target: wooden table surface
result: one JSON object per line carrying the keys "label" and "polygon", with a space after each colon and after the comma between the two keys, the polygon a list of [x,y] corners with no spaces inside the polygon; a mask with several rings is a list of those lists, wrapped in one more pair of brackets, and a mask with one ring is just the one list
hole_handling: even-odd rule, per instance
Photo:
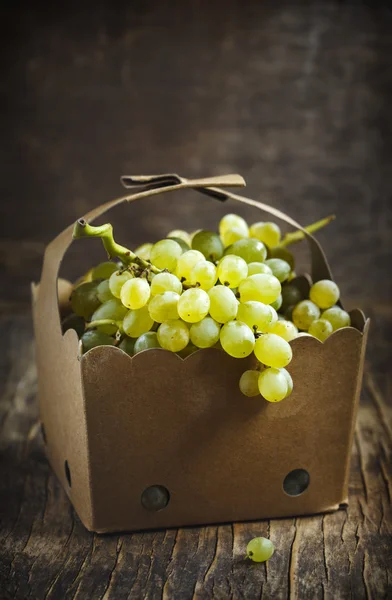
{"label": "wooden table surface", "polygon": [[[391,301],[391,157],[390,98],[391,10],[383,3],[327,2],[229,2],[135,3],[127,8],[96,2],[94,9],[45,7],[17,3],[1,8],[5,65],[0,89],[2,145],[1,153],[0,254],[1,284],[0,312],[0,598],[72,599],[172,598],[181,600],[215,598],[392,599],[392,450],[391,357],[392,316]],[[29,281],[38,280],[44,247],[60,230],[97,204],[121,194],[118,178],[123,173],[175,172],[191,177],[239,171],[248,182],[247,195],[272,203],[305,224],[334,212],[338,219],[319,235],[348,308],[361,307],[372,319],[362,395],[353,448],[349,509],[325,515],[132,534],[98,536],[84,530],[46,461],[40,432],[34,347],[29,306]],[[118,241],[131,244],[158,237],[174,226],[192,229],[215,226],[223,212],[234,209],[205,198],[186,194],[114,211]],[[260,534],[272,538],[277,551],[267,565],[251,565],[242,559],[248,540]],[[93,257],[101,257],[98,244],[73,245],[65,258],[63,274],[76,277]],[[239,211],[250,219],[259,218],[251,209]]]}

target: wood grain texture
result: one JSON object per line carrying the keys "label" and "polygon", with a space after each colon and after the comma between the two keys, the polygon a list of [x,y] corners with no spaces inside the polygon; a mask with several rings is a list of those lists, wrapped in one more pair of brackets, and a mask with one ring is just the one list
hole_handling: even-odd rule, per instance
{"label": "wood grain texture", "polygon": [[[2,381],[0,412],[1,434],[0,457],[0,598],[69,599],[175,598],[188,599],[266,598],[333,599],[389,598],[392,591],[392,473],[392,435],[391,374],[383,370],[384,354],[379,332],[392,330],[392,315],[388,319],[374,315],[375,325],[370,341],[366,373],[353,450],[348,509],[329,514],[293,519],[285,519],[119,535],[99,536],[86,531],[73,511],[65,494],[46,461],[38,416],[32,330],[29,316],[9,315],[0,318],[0,334],[3,341],[0,362]],[[253,536],[268,536],[276,546],[276,552],[267,565],[254,565],[244,560],[246,544]]]}

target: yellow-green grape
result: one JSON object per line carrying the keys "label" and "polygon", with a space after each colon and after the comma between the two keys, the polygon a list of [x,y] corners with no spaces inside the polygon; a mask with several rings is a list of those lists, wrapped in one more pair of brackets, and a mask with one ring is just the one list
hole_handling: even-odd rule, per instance
{"label": "yellow-green grape", "polygon": [[297,304],[293,310],[292,317],[294,323],[298,329],[306,331],[308,330],[312,322],[320,317],[320,310],[316,304],[309,300],[303,300]]}
{"label": "yellow-green grape", "polygon": [[252,331],[245,323],[237,320],[233,320],[226,323],[222,328],[220,332],[220,342],[223,349],[227,354],[236,358],[243,358],[250,355],[254,349],[255,341],[254,333]]}
{"label": "yellow-green grape", "polygon": [[118,347],[129,355],[132,356],[134,355],[134,347],[137,339],[126,336],[125,336],[121,342],[120,343]]}
{"label": "yellow-green grape", "polygon": [[250,237],[255,238],[261,241],[265,244],[270,248],[276,247],[280,243],[281,237],[281,231],[279,227],[276,223],[270,222],[257,222],[252,224],[250,228]]}
{"label": "yellow-green grape", "polygon": [[338,306],[334,306],[326,310],[321,314],[321,318],[326,320],[330,322],[332,326],[334,331],[341,328],[351,326],[351,321],[349,313],[348,313]]}
{"label": "yellow-green grape", "polygon": [[258,262],[262,262],[266,259],[267,253],[267,249],[263,243],[255,239],[242,239],[235,242],[229,247],[225,250],[225,255],[229,254],[239,256],[244,259],[246,263]]}
{"label": "yellow-green grape", "polygon": [[246,370],[241,376],[239,383],[239,389],[245,396],[250,397],[257,396],[260,394],[258,385],[258,381],[260,372],[255,370]]}
{"label": "yellow-green grape", "polygon": [[81,338],[82,343],[83,353],[85,353],[92,348],[99,346],[106,345],[114,345],[115,343],[114,338],[102,332],[95,330],[89,330],[84,333]]}
{"label": "yellow-green grape", "polygon": [[202,262],[206,260],[203,254],[197,250],[190,250],[183,253],[179,258],[177,262],[176,271],[176,276],[182,281],[191,282],[191,272],[193,268],[197,263]]}
{"label": "yellow-green grape", "polygon": [[259,376],[258,384],[260,393],[268,402],[278,402],[284,399],[288,395],[289,389],[288,381],[286,377],[279,368],[266,368]]}
{"label": "yellow-green grape", "polygon": [[284,314],[288,308],[299,303],[303,299],[301,291],[294,285],[289,283],[282,286],[282,292],[281,290],[282,300],[281,310]]}
{"label": "yellow-green grape", "polygon": [[289,263],[281,259],[277,258],[273,258],[266,260],[266,264],[270,267],[274,276],[282,283],[287,280],[290,274],[291,270]]}
{"label": "yellow-green grape", "polygon": [[134,355],[141,351],[153,348],[159,348],[161,347],[158,341],[157,334],[158,333],[149,331],[145,333],[138,337],[134,345]]}
{"label": "yellow-green grape", "polygon": [[136,310],[130,310],[124,318],[123,323],[123,328],[125,333],[130,337],[137,338],[148,331],[150,331],[154,323],[154,322],[149,313],[147,305],[141,308]]}
{"label": "yellow-green grape", "polygon": [[182,249],[182,251],[183,253],[189,250],[190,250],[190,245],[187,244],[183,239],[175,237],[169,237],[169,235],[167,239],[168,239],[172,240],[179,244]]}
{"label": "yellow-green grape", "polygon": [[145,278],[134,278],[124,283],[121,289],[121,303],[129,309],[139,309],[146,305],[150,297],[150,286],[148,282]]}
{"label": "yellow-green grape", "polygon": [[176,320],[168,320],[161,324],[157,332],[158,341],[162,348],[175,352],[179,352],[187,346],[189,341],[189,330],[186,324],[178,319]]}
{"label": "yellow-green grape", "polygon": [[106,301],[114,298],[114,297],[110,290],[109,285],[109,280],[107,279],[101,282],[100,282],[97,288],[97,295],[99,299],[102,303]]}
{"label": "yellow-green grape", "polygon": [[155,275],[151,283],[151,295],[154,296],[169,291],[174,292],[178,294],[182,294],[182,284],[178,278],[178,277],[173,274],[167,272],[163,272]]}
{"label": "yellow-green grape", "polygon": [[229,230],[228,230],[221,234],[221,239],[225,248],[229,247],[230,246],[234,243],[238,241],[247,237],[247,236],[243,231],[242,229],[234,228]]}
{"label": "yellow-green grape", "polygon": [[107,320],[122,321],[128,311],[126,307],[122,303],[119,299],[113,298],[105,302],[95,310],[91,318],[91,321]]}
{"label": "yellow-green grape", "polygon": [[270,367],[279,368],[287,366],[290,362],[292,358],[292,350],[290,344],[280,336],[272,333],[263,334],[256,340],[254,352],[258,360],[263,364]]}
{"label": "yellow-green grape", "polygon": [[177,307],[180,318],[189,323],[195,323],[201,320],[208,314],[210,306],[210,299],[206,291],[199,288],[192,288],[187,290],[180,296]]}
{"label": "yellow-green grape", "polygon": [[287,282],[289,282],[296,278],[297,276],[296,272],[293,270],[292,270],[289,275],[288,280],[287,278]]}
{"label": "yellow-green grape", "polygon": [[272,270],[271,269],[267,264],[260,262],[252,262],[248,264],[248,276],[261,273],[262,274],[272,274]]}
{"label": "yellow-green grape", "polygon": [[196,347],[201,348],[206,348],[214,346],[218,342],[220,334],[220,326],[215,320],[210,317],[206,317],[199,322],[191,325],[190,332],[190,340]]}
{"label": "yellow-green grape", "polygon": [[286,378],[286,379],[288,386],[288,390],[286,396],[287,397],[292,393],[293,389],[293,380],[290,374],[285,368],[281,368],[280,371]]}
{"label": "yellow-green grape", "polygon": [[282,303],[282,295],[280,294],[277,299],[273,302],[272,301],[271,305],[276,311],[279,311],[281,307]]}
{"label": "yellow-green grape", "polygon": [[117,263],[107,261],[100,264],[93,268],[91,274],[92,280],[99,279],[109,279],[113,272],[119,269]]}
{"label": "yellow-green grape", "polygon": [[208,231],[203,230],[196,233],[192,240],[192,249],[200,251],[207,260],[215,263],[222,258],[224,250],[222,242],[218,234]]}
{"label": "yellow-green grape", "polygon": [[241,302],[244,302],[252,300],[262,302],[266,304],[270,304],[278,298],[281,292],[281,285],[278,279],[272,275],[264,274],[256,274],[246,278],[240,284],[238,290],[240,294],[240,298]]}
{"label": "yellow-green grape", "polygon": [[333,331],[333,327],[331,323],[325,319],[321,318],[313,321],[309,328],[308,333],[323,342],[330,336]]}
{"label": "yellow-green grape", "polygon": [[167,269],[170,271],[174,271],[176,267],[178,258],[182,255],[183,251],[180,245],[173,240],[165,239],[159,241],[151,247],[150,256],[150,260],[153,265],[160,269]]}
{"label": "yellow-green grape", "polygon": [[235,228],[243,232],[243,237],[249,237],[249,229],[247,224],[245,220],[241,216],[234,214],[226,214],[221,220],[219,224],[219,233],[221,236],[226,232]]}
{"label": "yellow-green grape", "polygon": [[276,311],[269,305],[256,301],[249,301],[239,304],[238,308],[237,317],[238,320],[244,323],[253,330],[261,332],[267,332],[270,326],[277,321],[278,317]]}
{"label": "yellow-green grape", "polygon": [[152,297],[147,308],[152,319],[158,323],[162,323],[165,321],[179,318],[178,309],[178,302],[180,298],[180,295],[172,291],[168,291]]}
{"label": "yellow-green grape", "polygon": [[125,282],[133,278],[133,275],[127,270],[122,271],[118,270],[113,273],[110,277],[109,282],[109,288],[112,294],[117,298],[121,298],[121,289]]}
{"label": "yellow-green grape", "polygon": [[285,261],[290,265],[292,270],[294,269],[295,265],[295,259],[292,253],[284,247],[278,246],[277,246],[273,248],[270,248],[270,258],[277,258],[281,259]]}
{"label": "yellow-green grape", "polygon": [[192,285],[199,285],[203,290],[207,291],[213,287],[218,279],[217,270],[214,264],[206,260],[206,261],[197,263],[193,268],[191,272],[190,279]]}
{"label": "yellow-green grape", "polygon": [[247,557],[256,562],[264,562],[270,559],[274,552],[275,548],[271,541],[266,538],[262,537],[258,537],[253,539],[248,543],[247,548]]}
{"label": "yellow-green grape", "polygon": [[339,299],[340,293],[339,289],[335,282],[328,280],[321,280],[313,284],[311,288],[309,293],[309,297],[318,307],[322,309],[326,309],[330,308],[336,304]]}
{"label": "yellow-green grape", "polygon": [[288,342],[296,338],[298,334],[298,330],[296,326],[290,321],[282,320],[278,320],[269,327],[268,332],[278,335]]}
{"label": "yellow-green grape", "polygon": [[312,335],[307,332],[302,332],[304,331],[297,333],[297,337],[313,337]]}
{"label": "yellow-green grape", "polygon": [[71,308],[76,315],[84,317],[87,321],[100,304],[100,301],[97,294],[98,281],[91,281],[80,284],[73,291],[71,295]]}
{"label": "yellow-green grape", "polygon": [[218,278],[223,285],[227,285],[231,288],[237,288],[240,283],[248,276],[248,270],[247,263],[240,257],[232,255],[227,255],[218,263],[217,272]]}
{"label": "yellow-green grape", "polygon": [[185,242],[190,249],[191,245],[191,237],[189,233],[183,230],[177,229],[179,230],[172,230],[172,231],[168,233],[167,238],[176,238],[180,239],[184,242]]}
{"label": "yellow-green grape", "polygon": [[151,243],[145,243],[136,248],[135,253],[138,257],[143,259],[144,260],[149,261],[150,259],[150,255],[153,244]]}
{"label": "yellow-green grape", "polygon": [[239,302],[230,288],[221,285],[217,285],[209,290],[208,294],[210,299],[210,307],[209,312],[212,318],[219,323],[225,323],[235,318],[237,314]]}

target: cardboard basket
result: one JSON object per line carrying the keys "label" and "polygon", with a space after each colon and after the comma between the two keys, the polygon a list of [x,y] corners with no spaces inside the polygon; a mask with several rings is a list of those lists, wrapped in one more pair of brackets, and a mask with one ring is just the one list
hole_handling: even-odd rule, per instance
{"label": "cardboard basket", "polygon": [[[95,532],[134,530],[301,515],[334,510],[347,502],[350,456],[362,376],[368,324],[362,312],[356,309],[351,312],[352,326],[336,331],[323,343],[312,337],[301,337],[292,341],[293,359],[288,368],[294,380],[294,390],[289,398],[277,404],[242,396],[237,384],[243,371],[254,366],[254,358],[234,359],[218,349],[200,349],[185,359],[164,349],[150,349],[131,357],[116,347],[96,347],[81,357],[77,333],[71,329],[62,335],[57,294],[57,280],[60,263],[73,238],[71,225],[46,248],[40,285],[33,285],[33,305],[41,417],[48,458],[84,525]],[[85,215],[90,222],[120,202],[133,201],[169,191],[193,188],[221,200],[229,198],[258,208],[294,227],[302,229],[295,221],[272,207],[226,191],[225,187],[245,184],[238,175],[188,181],[174,174],[148,177],[123,177],[125,187],[139,186],[142,190],[105,204]],[[307,234],[311,255],[311,273],[313,281],[332,277],[323,252],[316,239]],[[304,278],[297,283],[308,285]]]}

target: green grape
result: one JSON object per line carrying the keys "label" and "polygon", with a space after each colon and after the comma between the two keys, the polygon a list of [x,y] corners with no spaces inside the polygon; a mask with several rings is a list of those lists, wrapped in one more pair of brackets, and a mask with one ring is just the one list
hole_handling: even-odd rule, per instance
{"label": "green grape", "polygon": [[245,396],[250,397],[257,396],[260,394],[258,385],[258,381],[260,372],[255,370],[246,370],[241,376],[239,383],[239,389]]}
{"label": "green grape", "polygon": [[182,284],[178,278],[173,274],[166,272],[162,272],[154,276],[151,283],[151,295],[154,296],[160,294],[162,294],[167,291],[171,291],[181,295],[182,291]]}
{"label": "green grape", "polygon": [[270,367],[281,368],[287,366],[290,362],[292,358],[292,350],[290,344],[280,336],[272,333],[263,334],[256,340],[254,352],[258,360],[263,364]]}
{"label": "green grape", "polygon": [[207,260],[215,263],[222,258],[224,250],[222,242],[218,234],[208,231],[202,230],[195,234],[192,240],[192,248],[201,252]]}
{"label": "green grape", "polygon": [[231,288],[235,288],[247,277],[248,269],[246,262],[240,257],[232,255],[227,255],[218,263],[217,272],[218,278],[223,285],[227,285]]}
{"label": "green grape", "polygon": [[201,348],[206,348],[214,346],[218,342],[220,334],[220,326],[215,320],[210,317],[206,317],[199,322],[192,324],[190,331],[190,340],[196,347]]}
{"label": "green grape", "polygon": [[81,338],[82,343],[83,353],[85,353],[92,348],[99,346],[108,345],[114,345],[115,343],[114,338],[102,332],[95,330],[89,330],[84,333]]}
{"label": "green grape", "polygon": [[272,222],[257,222],[252,224],[250,228],[250,237],[255,238],[261,241],[265,244],[270,248],[276,247],[280,243],[281,235],[281,231],[278,225]]}
{"label": "green grape", "polygon": [[290,307],[299,303],[302,299],[302,294],[300,290],[294,285],[289,283],[282,286],[282,304],[281,309],[283,313]]}
{"label": "green grape", "polygon": [[276,247],[268,249],[270,250],[270,254],[269,258],[278,258],[283,260],[287,262],[290,266],[292,270],[294,269],[295,265],[295,259],[292,253],[284,247],[278,246]]}
{"label": "green grape", "polygon": [[159,348],[161,347],[158,341],[157,337],[157,333],[149,331],[145,333],[138,337],[134,345],[134,354],[152,348]]}
{"label": "green grape", "polygon": [[326,310],[321,314],[321,318],[326,320],[330,322],[332,326],[334,331],[341,328],[350,326],[351,322],[350,315],[345,311],[341,307],[335,306]]}
{"label": "green grape", "polygon": [[246,222],[243,218],[238,215],[234,214],[226,214],[221,220],[219,224],[219,232],[221,236],[226,232],[233,229],[237,229],[243,232],[243,237],[249,237],[249,230],[248,226]]}
{"label": "green grape", "polygon": [[118,268],[118,264],[114,262],[103,262],[98,265],[94,268],[92,270],[91,274],[92,280],[101,279],[108,279]]}
{"label": "green grape", "polygon": [[149,314],[154,321],[158,323],[162,323],[165,321],[179,318],[178,309],[178,302],[181,296],[175,292],[168,291],[161,294],[159,294],[151,298],[148,307]]}
{"label": "green grape", "polygon": [[276,311],[271,306],[255,301],[248,301],[239,304],[238,308],[237,317],[238,320],[244,323],[253,330],[263,332],[267,332],[270,326],[278,320]]}
{"label": "green grape", "polygon": [[220,332],[220,342],[224,351],[231,356],[238,358],[243,358],[250,355],[254,349],[255,341],[254,333],[252,331],[245,323],[237,320],[233,320],[224,324]]}
{"label": "green grape", "polygon": [[289,383],[287,377],[283,374],[279,368],[267,368],[260,374],[258,384],[260,393],[268,402],[278,402],[284,399],[289,394]]}
{"label": "green grape", "polygon": [[138,257],[143,259],[144,260],[149,261],[150,259],[150,255],[153,244],[151,243],[145,243],[136,248],[135,253]]}
{"label": "green grape", "polygon": [[79,316],[72,312],[71,314],[64,318],[61,324],[63,334],[70,329],[75,330],[79,338],[82,336],[85,329],[85,322],[83,317]]}
{"label": "green grape", "polygon": [[221,239],[225,248],[229,247],[230,246],[234,243],[247,237],[243,231],[243,230],[237,228],[233,228],[233,229],[228,230],[221,234]]}
{"label": "green grape", "polygon": [[333,331],[333,327],[331,323],[326,319],[319,318],[313,321],[310,326],[308,331],[310,335],[311,335],[323,342],[331,335]]}
{"label": "green grape", "polygon": [[182,251],[183,253],[189,250],[190,250],[190,245],[188,244],[182,239],[181,238],[168,236],[167,240],[168,239],[172,240],[179,244],[182,249]]}
{"label": "green grape", "polygon": [[109,300],[108,300],[98,307],[94,312],[91,318],[91,321],[107,320],[122,321],[128,311],[126,307],[122,303],[119,299],[114,298]]}
{"label": "green grape", "polygon": [[178,258],[182,255],[182,248],[176,241],[165,239],[157,242],[151,249],[150,256],[150,260],[153,265],[160,269],[167,269],[170,271],[174,271],[176,267]]}
{"label": "green grape", "polygon": [[300,337],[313,337],[312,335],[307,332],[300,332],[297,334],[297,338]]}
{"label": "green grape", "polygon": [[272,270],[271,269],[267,264],[260,262],[252,262],[248,264],[248,276],[249,276],[260,273],[263,274],[272,274]]}
{"label": "green grape", "polygon": [[322,309],[326,309],[330,308],[336,304],[339,299],[340,293],[339,289],[335,282],[328,280],[320,280],[313,284],[310,290],[309,295],[310,300],[314,302],[318,307]]}
{"label": "green grape", "polygon": [[125,352],[130,356],[134,356],[134,347],[137,339],[126,336],[125,336],[121,342],[120,343],[118,347]]}
{"label": "green grape", "polygon": [[175,320],[168,320],[161,324],[157,332],[158,341],[162,348],[175,352],[179,352],[187,346],[189,341],[189,330],[187,326],[183,321],[177,319]]}
{"label": "green grape", "polygon": [[121,289],[125,282],[133,278],[133,275],[127,270],[122,271],[118,270],[111,275],[109,279],[109,288],[112,294],[117,298],[121,298]]}
{"label": "green grape", "polygon": [[272,324],[269,328],[268,332],[278,335],[288,342],[296,338],[298,334],[298,330],[296,326],[290,321],[283,320],[279,320]]}
{"label": "green grape", "polygon": [[271,541],[263,537],[258,537],[253,539],[248,543],[247,548],[247,557],[256,562],[264,562],[270,559],[274,552],[275,548]]}
{"label": "green grape", "polygon": [[285,376],[288,386],[288,390],[286,396],[287,397],[292,393],[293,389],[293,380],[290,374],[285,368],[281,368],[280,371]]}
{"label": "green grape", "polygon": [[191,285],[199,285],[203,290],[207,291],[212,288],[215,284],[218,278],[217,274],[217,270],[214,264],[206,260],[206,261],[197,263],[193,268],[190,275]]}
{"label": "green grape", "polygon": [[210,306],[210,300],[207,292],[199,288],[192,288],[187,290],[180,296],[177,307],[180,318],[189,323],[195,323],[201,320],[208,314]]}
{"label": "green grape", "polygon": [[140,336],[148,331],[150,331],[154,323],[154,322],[149,313],[147,305],[137,310],[130,310],[124,318],[123,323],[123,328],[125,333],[130,337],[136,338]]}
{"label": "green grape", "polygon": [[252,300],[262,302],[266,304],[269,304],[277,300],[281,292],[281,285],[277,278],[272,275],[264,274],[256,274],[247,278],[240,283],[238,290],[240,294],[240,298],[241,302],[244,302]]}
{"label": "green grape", "polygon": [[235,318],[237,314],[239,304],[237,299],[231,289],[221,285],[217,285],[209,290],[208,294],[210,299],[210,307],[209,312],[212,318],[219,323],[224,323]]}
{"label": "green grape", "polygon": [[307,331],[309,328],[312,322],[320,317],[320,309],[312,301],[308,300],[303,300],[297,304],[293,310],[292,317],[294,323],[298,329]]}
{"label": "green grape", "polygon": [[282,303],[282,295],[280,294],[277,299],[273,302],[272,301],[271,305],[276,311],[279,311],[281,307]]}
{"label": "green grape", "polygon": [[191,246],[191,237],[189,233],[183,230],[172,230],[172,231],[168,233],[167,238],[175,238],[180,239],[188,246],[188,250]]}
{"label": "green grape", "polygon": [[146,305],[150,297],[150,286],[148,282],[145,278],[134,278],[124,283],[121,289],[121,301],[126,308],[131,309],[139,309]]}
{"label": "green grape", "polygon": [[74,289],[71,295],[71,306],[72,310],[76,315],[84,317],[87,320],[98,307],[101,304],[97,294],[98,281],[92,281],[78,285],[78,287]]}
{"label": "green grape", "polygon": [[114,299],[114,297],[110,290],[109,284],[109,280],[107,279],[98,284],[97,291],[97,295],[99,299],[102,303],[108,300],[113,299]]}
{"label": "green grape", "polygon": [[225,255],[229,254],[239,256],[244,259],[246,263],[258,262],[263,263],[267,256],[267,252],[266,248],[263,243],[255,239],[241,239],[233,243],[230,247],[225,250]]}
{"label": "green grape", "polygon": [[197,263],[206,261],[204,255],[200,252],[196,250],[189,250],[183,254],[177,261],[176,274],[181,281],[191,282],[191,272],[193,268]]}
{"label": "green grape", "polygon": [[266,264],[271,268],[273,274],[281,283],[287,280],[290,274],[291,270],[290,264],[281,259],[277,258],[271,258],[266,260]]}

